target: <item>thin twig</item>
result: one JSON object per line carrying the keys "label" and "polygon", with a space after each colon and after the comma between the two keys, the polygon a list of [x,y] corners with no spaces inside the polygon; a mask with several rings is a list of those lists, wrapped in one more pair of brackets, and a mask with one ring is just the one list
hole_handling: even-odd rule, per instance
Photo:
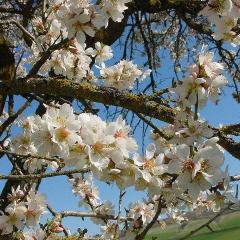
{"label": "thin twig", "polygon": [[[105,219],[116,220],[117,217],[113,215],[99,214],[100,213],[90,212],[74,211],[63,211],[59,213],[63,218],[68,217],[83,217],[81,218],[87,217],[91,217]],[[119,220],[120,219],[123,222],[127,220],[128,221],[133,221],[133,219],[132,218],[120,216]]]}
{"label": "thin twig", "polygon": [[9,126],[20,116],[27,107],[31,104],[32,100],[32,98],[30,99],[28,99],[19,109],[16,113],[8,117],[8,118],[5,122],[4,121],[0,127],[0,135],[1,137],[3,133],[8,127]]}
{"label": "thin twig", "polygon": [[143,115],[137,112],[134,112],[136,115],[148,125],[157,133],[159,134],[159,136],[163,137],[165,139],[169,139],[169,138],[164,132],[160,131],[160,129],[156,126]]}
{"label": "thin twig", "polygon": [[26,29],[18,22],[12,19],[10,20],[8,20],[0,21],[0,25],[7,24],[13,24],[17,26],[23,33],[31,39],[31,40],[36,42],[35,38],[34,37],[31,33],[26,30],[28,29]]}
{"label": "thin twig", "polygon": [[14,157],[27,158],[42,159],[49,161],[53,161],[58,162],[60,163],[64,161],[63,159],[55,157],[56,158],[47,157],[36,155],[27,154],[23,154],[12,152],[8,150],[4,149],[0,149],[0,153],[3,153],[14,156]]}
{"label": "thin twig", "polygon": [[118,235],[119,226],[121,222],[121,218],[122,204],[123,197],[125,194],[126,193],[122,190],[120,190],[119,195],[118,208],[117,223],[115,228],[114,239],[117,239]]}

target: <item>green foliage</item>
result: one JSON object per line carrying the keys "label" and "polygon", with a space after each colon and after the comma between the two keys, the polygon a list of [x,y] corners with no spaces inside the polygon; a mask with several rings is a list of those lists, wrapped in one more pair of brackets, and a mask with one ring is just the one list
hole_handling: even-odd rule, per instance
{"label": "green foliage", "polygon": [[[213,222],[211,226],[215,232],[213,233],[208,230],[210,229],[205,228],[198,232],[195,236],[188,238],[190,240],[219,240],[240,239],[240,213],[232,213],[227,215],[223,215],[219,221],[214,224]],[[146,240],[177,240],[185,235],[191,231],[195,229],[207,221],[207,219],[197,220],[191,221],[187,227],[183,230],[179,230],[179,226],[175,224],[168,226],[165,231],[158,228],[153,228],[145,239]]]}

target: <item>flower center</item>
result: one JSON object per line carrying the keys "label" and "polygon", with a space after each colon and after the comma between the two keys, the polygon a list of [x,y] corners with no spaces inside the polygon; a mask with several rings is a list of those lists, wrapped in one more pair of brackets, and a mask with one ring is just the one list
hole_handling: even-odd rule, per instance
{"label": "flower center", "polygon": [[208,161],[207,160],[203,160],[201,163],[201,168],[204,172],[208,172],[207,171],[209,168],[210,167]]}
{"label": "flower center", "polygon": [[65,128],[58,128],[57,131],[57,136],[60,141],[65,141],[68,137],[70,134],[70,132]]}
{"label": "flower center", "polygon": [[146,160],[143,166],[144,169],[151,169],[155,167],[156,165],[154,160],[152,159],[150,160]]}
{"label": "flower center", "polygon": [[124,138],[125,136],[125,134],[123,130],[117,130],[114,135],[115,138]]}
{"label": "flower center", "polygon": [[186,171],[184,170],[188,171],[192,171],[194,169],[195,165],[195,164],[192,159],[188,159],[190,160],[185,161],[183,167],[183,171]]}
{"label": "flower center", "polygon": [[98,142],[93,145],[94,152],[99,153],[101,152],[104,147],[105,146],[101,143]]}

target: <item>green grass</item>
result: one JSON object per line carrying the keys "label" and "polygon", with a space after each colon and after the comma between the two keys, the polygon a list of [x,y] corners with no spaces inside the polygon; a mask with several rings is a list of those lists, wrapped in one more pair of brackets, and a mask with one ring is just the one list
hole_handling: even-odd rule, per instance
{"label": "green grass", "polygon": [[[217,223],[215,222],[211,223],[211,227],[214,229],[214,233],[210,232],[209,229],[205,228],[201,230],[193,236],[190,237],[189,240],[240,240],[240,213],[233,213],[226,215],[222,216]],[[152,240],[153,237],[157,237],[157,240],[177,240],[191,231],[197,228],[207,221],[207,219],[197,220],[191,221],[185,229],[179,231],[178,225],[174,224],[170,225],[164,230],[157,227],[151,230],[145,240]]]}

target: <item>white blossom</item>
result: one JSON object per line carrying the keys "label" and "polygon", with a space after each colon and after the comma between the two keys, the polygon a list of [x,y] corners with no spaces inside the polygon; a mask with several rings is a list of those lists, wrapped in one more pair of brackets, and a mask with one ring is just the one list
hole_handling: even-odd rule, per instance
{"label": "white blossom", "polygon": [[111,47],[110,47],[99,42],[95,43],[96,56],[95,61],[97,63],[101,63],[112,58],[113,56],[112,50]]}
{"label": "white blossom", "polygon": [[103,64],[103,66],[100,71],[101,77],[103,81],[104,86],[113,87],[114,87],[121,90],[125,89],[129,89],[133,88],[133,86],[137,78],[141,80],[142,80],[147,77],[146,76],[150,74],[150,72],[145,73],[137,68],[137,65],[133,64],[132,61],[122,60],[119,63],[113,66],[106,68]]}
{"label": "white blossom", "polygon": [[27,210],[24,204],[20,203],[21,204],[17,204],[16,202],[9,205],[5,208],[5,213],[7,213],[7,215],[3,213],[2,214],[0,217],[0,226],[1,234],[4,235],[13,232],[14,227],[15,227],[20,230],[21,230],[24,228],[25,222],[25,214]]}

